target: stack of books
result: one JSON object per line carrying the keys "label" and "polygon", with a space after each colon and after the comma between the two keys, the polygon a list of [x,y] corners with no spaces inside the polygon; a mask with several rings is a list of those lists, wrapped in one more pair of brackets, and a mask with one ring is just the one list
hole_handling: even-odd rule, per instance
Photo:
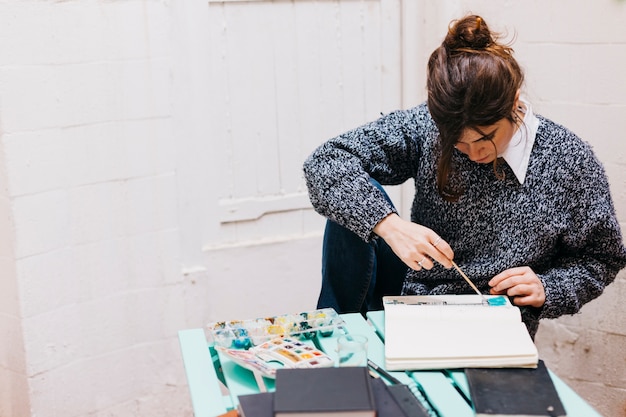
{"label": "stack of books", "polygon": [[276,376],[275,392],[269,392],[240,396],[238,409],[241,417],[429,417],[424,407],[411,392],[406,385],[397,385],[387,386],[380,378],[372,378],[366,367],[338,367],[336,368],[290,369],[278,369]]}

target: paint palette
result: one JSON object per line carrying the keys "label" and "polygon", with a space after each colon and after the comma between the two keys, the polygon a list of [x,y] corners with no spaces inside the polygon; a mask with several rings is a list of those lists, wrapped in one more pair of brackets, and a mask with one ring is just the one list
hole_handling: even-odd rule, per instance
{"label": "paint palette", "polygon": [[224,321],[212,323],[207,326],[209,333],[215,345],[227,348],[245,349],[250,347],[259,345],[278,336],[288,336],[293,339],[306,340],[311,339],[317,335],[324,337],[331,336],[336,328],[345,324],[333,308],[327,308],[292,314],[248,320],[230,321]]}
{"label": "paint palette", "polygon": [[330,367],[334,365],[334,360],[323,352],[303,341],[287,337],[278,337],[265,342],[259,346],[253,347],[247,350],[233,349],[229,349],[222,347],[216,347],[217,350],[225,354],[237,364],[254,372],[258,372],[265,377],[275,378],[276,369],[281,368],[307,368]]}
{"label": "paint palette", "polygon": [[301,341],[291,338],[281,338],[273,339],[251,349],[257,356],[266,361],[278,361],[287,367],[300,368],[324,367],[333,366],[334,360],[320,350]]}

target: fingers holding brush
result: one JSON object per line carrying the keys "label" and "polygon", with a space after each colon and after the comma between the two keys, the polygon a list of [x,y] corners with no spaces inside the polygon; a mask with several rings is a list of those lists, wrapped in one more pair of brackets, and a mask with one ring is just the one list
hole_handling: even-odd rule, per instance
{"label": "fingers holding brush", "polygon": [[437,234],[435,238],[431,243],[431,244],[435,251],[434,259],[445,267],[450,269],[453,265],[452,260],[454,257],[454,253],[452,249],[448,243],[439,236]]}
{"label": "fingers holding brush", "polygon": [[386,242],[404,263],[414,270],[431,269],[436,262],[447,268],[452,268],[451,260],[454,254],[449,244],[430,228],[402,219],[396,214],[391,214],[383,219],[374,229],[374,233],[383,238]]}
{"label": "fingers holding brush", "polygon": [[421,267],[429,270],[434,266],[436,262],[442,265],[446,268],[451,268],[453,264],[450,260],[454,257],[454,253],[448,243],[430,229],[427,229],[429,233],[425,236],[426,242],[425,244],[420,246],[420,253],[424,257],[417,263]]}

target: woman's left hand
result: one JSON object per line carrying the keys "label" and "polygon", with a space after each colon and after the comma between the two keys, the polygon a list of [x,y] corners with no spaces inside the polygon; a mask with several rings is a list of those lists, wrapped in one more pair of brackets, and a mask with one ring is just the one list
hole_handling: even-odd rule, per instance
{"label": "woman's left hand", "polygon": [[545,302],[545,292],[543,284],[539,278],[530,267],[525,266],[508,269],[493,277],[488,284],[492,287],[489,294],[496,295],[506,295],[513,298],[513,304],[520,306],[531,306],[539,308],[543,306]]}

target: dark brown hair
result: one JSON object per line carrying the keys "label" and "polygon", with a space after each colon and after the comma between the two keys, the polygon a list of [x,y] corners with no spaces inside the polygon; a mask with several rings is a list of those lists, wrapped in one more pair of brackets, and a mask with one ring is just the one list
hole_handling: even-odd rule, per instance
{"label": "dark brown hair", "polygon": [[[476,15],[470,15],[450,23],[447,35],[441,45],[433,51],[428,62],[428,73],[427,84],[428,96],[427,103],[431,114],[439,130],[440,138],[440,151],[437,174],[437,183],[439,194],[448,201],[456,201],[465,192],[461,185],[452,186],[450,179],[455,173],[452,158],[454,147],[464,130],[468,128],[479,131],[478,127],[491,125],[504,118],[513,121],[513,112],[517,91],[521,88],[523,81],[523,72],[514,57],[512,47],[498,42],[499,35],[491,32],[483,19]],[[496,171],[497,158],[493,163]]]}

